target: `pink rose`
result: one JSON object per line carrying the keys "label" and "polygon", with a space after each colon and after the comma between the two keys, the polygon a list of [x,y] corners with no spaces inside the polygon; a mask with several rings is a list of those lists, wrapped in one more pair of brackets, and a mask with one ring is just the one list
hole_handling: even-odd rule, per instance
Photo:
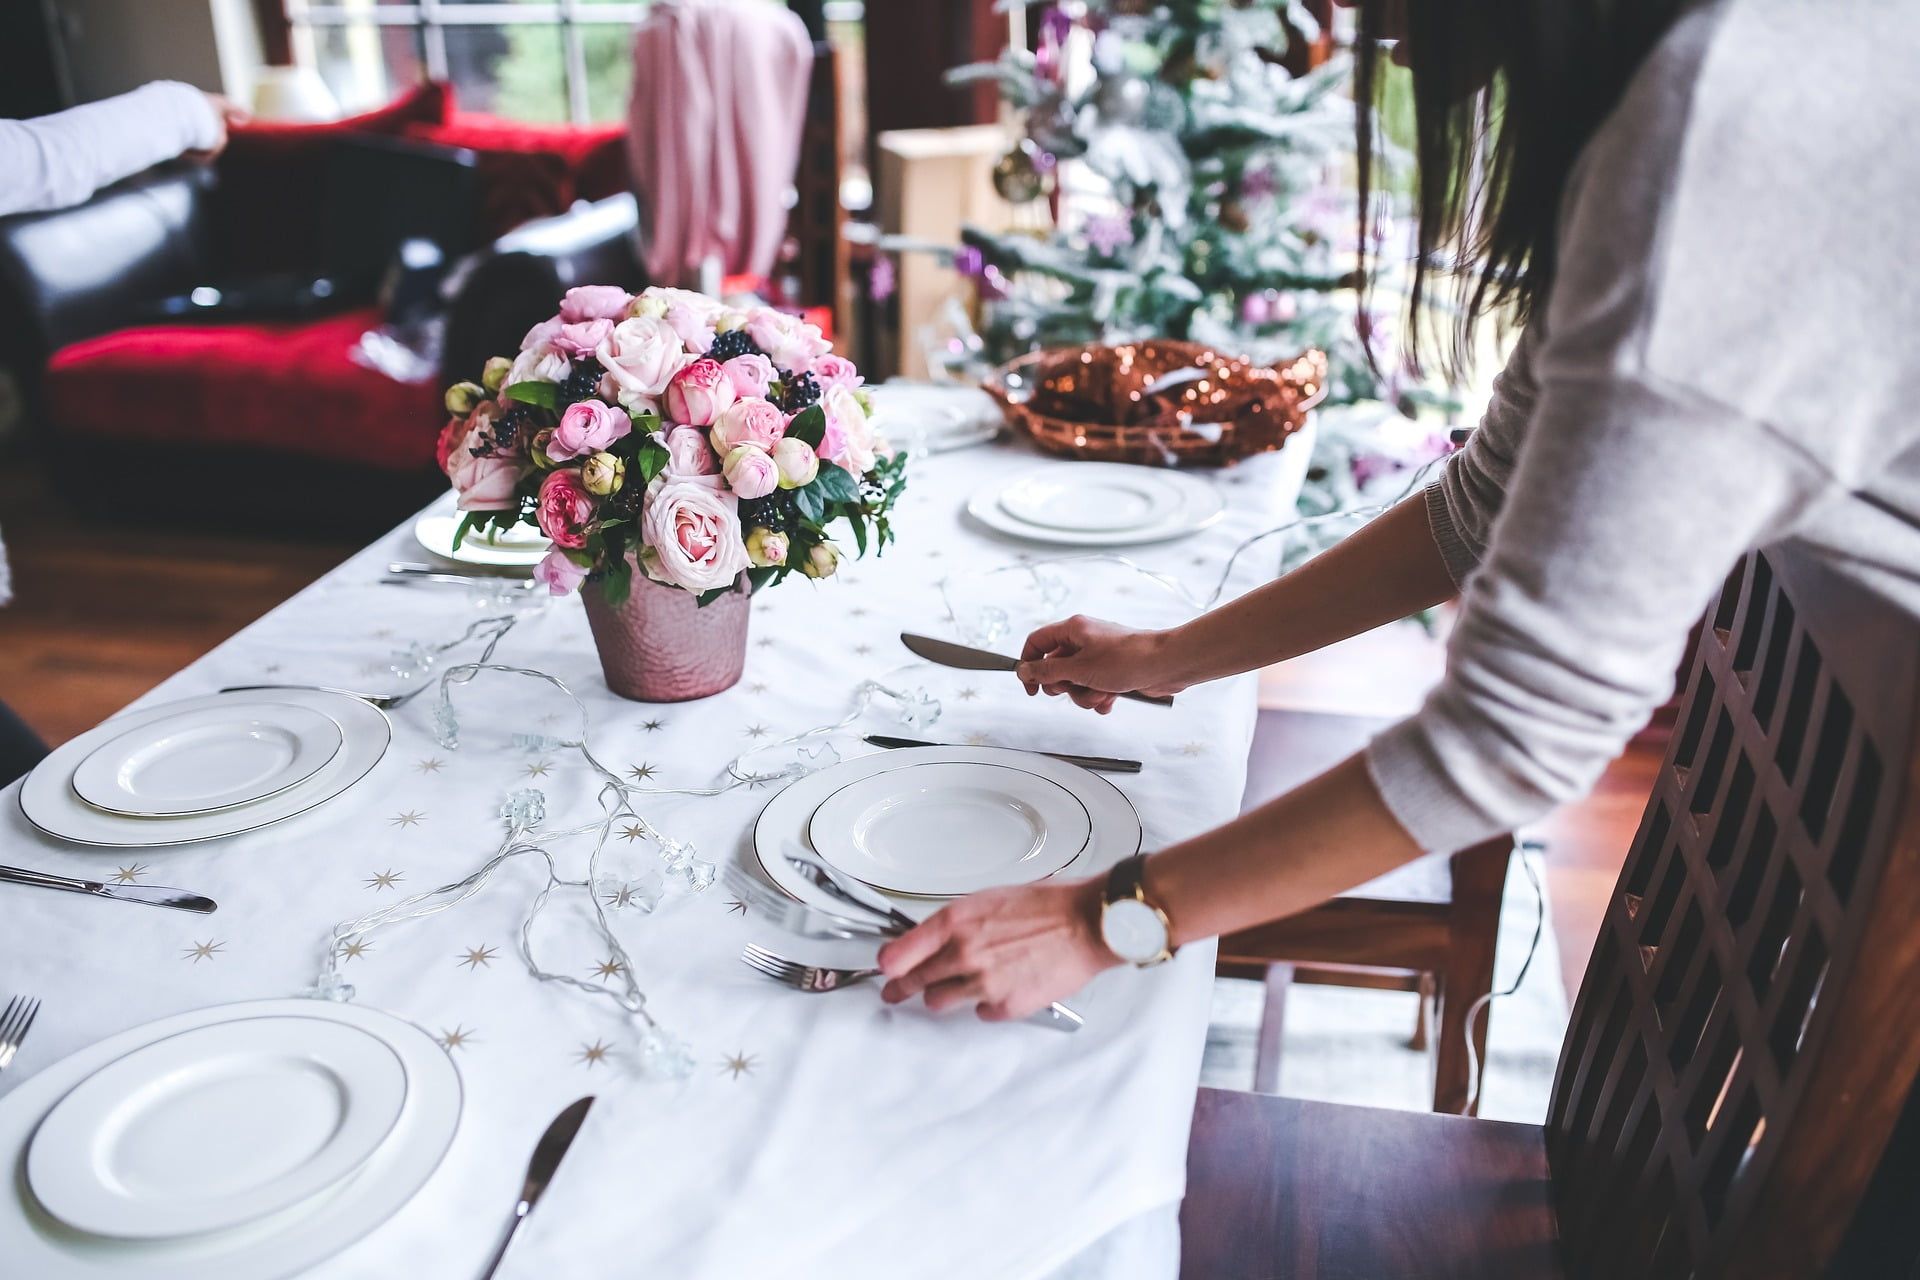
{"label": "pink rose", "polygon": [[698,308],[682,302],[670,304],[663,317],[664,322],[677,333],[690,351],[704,356],[714,343],[713,311]]}
{"label": "pink rose", "polygon": [[618,388],[618,394],[624,404],[631,397],[659,397],[675,373],[691,359],[677,335],[656,318],[637,317],[618,323],[596,350],[596,357]]}
{"label": "pink rose", "polygon": [[676,424],[706,427],[734,403],[737,393],[718,362],[701,357],[680,369],[668,383],[664,401],[668,419]]}
{"label": "pink rose", "polygon": [[577,590],[586,577],[587,570],[576,564],[557,548],[551,551],[534,567],[532,575],[535,581],[546,587],[552,596],[566,596]]}
{"label": "pink rose", "polygon": [[754,345],[767,354],[778,368],[792,372],[809,370],[817,358],[828,353],[831,348],[818,327],[794,316],[763,307],[750,314],[746,328]]}
{"label": "pink rose", "polygon": [[864,410],[851,390],[843,386],[830,389],[820,401],[827,418],[827,425],[820,452],[821,456],[858,476],[872,469],[877,461],[874,435]]}
{"label": "pink rose", "polygon": [[505,379],[508,386],[524,382],[560,382],[566,378],[570,369],[570,361],[549,342],[543,342],[527,347],[514,360]]}
{"label": "pink rose", "polygon": [[436,463],[443,472],[448,472],[451,456],[456,449],[464,449],[466,439],[470,431],[470,417],[456,416],[449,419],[441,430],[436,443]]}
{"label": "pink rose", "polygon": [[586,489],[579,473],[571,468],[551,472],[540,485],[536,511],[539,527],[558,548],[579,549],[585,545],[588,527],[595,517],[596,502]]}
{"label": "pink rose", "polygon": [[676,479],[719,474],[720,460],[709,446],[705,433],[695,427],[674,427],[662,436],[657,436],[668,450],[669,456],[665,472]]}
{"label": "pink rose", "polygon": [[524,352],[536,347],[549,346],[565,321],[561,316],[555,315],[536,324],[527,332],[520,345],[520,350]]}
{"label": "pink rose", "polygon": [[818,474],[819,459],[813,448],[804,441],[795,437],[785,437],[774,444],[771,454],[780,474],[779,487],[783,489],[801,488],[812,482]]}
{"label": "pink rose", "polygon": [[633,298],[626,290],[616,286],[602,285],[588,285],[570,288],[563,298],[559,310],[559,319],[569,323],[597,320],[619,321],[624,318]]}
{"label": "pink rose", "polygon": [[574,360],[592,357],[600,344],[612,333],[614,323],[604,318],[562,324],[551,341],[552,348]]}
{"label": "pink rose", "polygon": [[864,379],[852,361],[836,354],[831,353],[818,357],[813,363],[810,370],[824,391],[838,387],[851,390],[862,385]]}
{"label": "pink rose", "polygon": [[751,444],[770,451],[775,442],[785,435],[789,419],[776,407],[763,399],[741,399],[730,406],[715,420],[710,436],[715,452],[723,456],[740,444]]}
{"label": "pink rose", "polygon": [[656,577],[696,593],[729,586],[749,564],[737,515],[737,501],[733,496],[693,481],[662,478],[650,487],[642,518],[642,537],[650,553],[650,567]]}
{"label": "pink rose", "polygon": [[631,432],[631,420],[625,411],[597,400],[583,400],[570,405],[563,413],[546,449],[549,458],[557,462],[602,451]]}
{"label": "pink rose", "polygon": [[450,481],[457,492],[457,507],[464,511],[510,510],[518,506],[515,489],[522,473],[522,466],[513,459],[496,456],[475,457],[464,442],[450,452],[447,469]]}
{"label": "pink rose", "polygon": [[726,361],[722,366],[740,398],[765,398],[769,387],[776,375],[773,364],[766,356],[756,353],[749,353]]}
{"label": "pink rose", "polygon": [[779,468],[766,450],[756,445],[743,443],[736,446],[727,454],[723,468],[726,481],[737,497],[744,499],[754,499],[766,496],[778,487],[780,476]]}

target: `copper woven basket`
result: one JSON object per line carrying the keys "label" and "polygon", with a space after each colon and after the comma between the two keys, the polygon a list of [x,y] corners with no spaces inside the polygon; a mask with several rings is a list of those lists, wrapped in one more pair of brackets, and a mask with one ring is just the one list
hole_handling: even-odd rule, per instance
{"label": "copper woven basket", "polygon": [[1003,405],[1011,422],[1047,452],[1070,457],[1163,466],[1225,466],[1255,454],[1277,450],[1305,424],[1307,412],[1325,396],[1327,363],[1324,353],[1310,349],[1282,365],[1268,367],[1192,342],[1146,340],[1132,343],[1053,349],[1019,357],[996,371],[983,386]]}

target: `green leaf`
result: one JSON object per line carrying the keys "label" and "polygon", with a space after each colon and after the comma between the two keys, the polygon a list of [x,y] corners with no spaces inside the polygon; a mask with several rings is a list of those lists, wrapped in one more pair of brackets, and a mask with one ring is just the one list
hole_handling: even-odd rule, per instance
{"label": "green leaf", "polygon": [[859,496],[859,485],[851,473],[837,465],[822,463],[815,479],[800,492],[804,493],[809,490],[817,491],[825,502],[844,502],[857,503]]}
{"label": "green leaf", "polygon": [[696,608],[703,608],[734,590],[732,583],[728,585],[711,589],[700,594],[696,600]]}
{"label": "green leaf", "polygon": [[608,562],[601,578],[601,588],[604,601],[611,606],[617,606],[626,602],[631,592],[631,567],[623,557]]}
{"label": "green leaf", "polygon": [[503,393],[507,398],[517,402],[555,411],[559,410],[560,388],[556,383],[537,381],[524,381],[507,386]]}
{"label": "green leaf", "polygon": [[[794,491],[796,511],[805,519],[817,523],[825,517],[826,499],[816,482]],[[828,468],[822,467],[823,472]]]}
{"label": "green leaf", "polygon": [[858,517],[853,517],[848,520],[856,543],[858,556],[864,557],[867,551],[868,537],[865,521]]}
{"label": "green leaf", "polygon": [[[664,446],[655,441],[649,440],[643,445],[634,461],[639,474],[639,483],[643,486],[650,483],[666,466],[670,455]],[[634,478],[630,475],[627,481],[628,485],[634,483]]]}
{"label": "green leaf", "polygon": [[754,567],[747,570],[748,577],[754,591],[759,591],[778,581],[785,573],[783,566],[771,565],[762,567]]}
{"label": "green leaf", "polygon": [[817,449],[825,437],[826,419],[824,410],[817,404],[808,407],[793,418],[786,431],[786,436],[799,439]]}
{"label": "green leaf", "polygon": [[479,523],[483,513],[467,512],[463,516],[457,528],[452,544],[454,550],[459,550],[467,534]]}

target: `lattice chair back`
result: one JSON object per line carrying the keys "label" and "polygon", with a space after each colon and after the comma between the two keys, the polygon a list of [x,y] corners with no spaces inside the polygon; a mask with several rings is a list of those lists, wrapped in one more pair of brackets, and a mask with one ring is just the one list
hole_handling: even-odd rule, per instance
{"label": "lattice chair back", "polygon": [[1729,578],[1703,629],[1674,736],[1608,910],[1574,1010],[1555,1081],[1546,1130],[1565,1264],[1579,1278],[1816,1275],[1846,1229],[1920,1066],[1920,820],[1913,735],[1920,636],[1917,621],[1788,547],[1749,556]]}

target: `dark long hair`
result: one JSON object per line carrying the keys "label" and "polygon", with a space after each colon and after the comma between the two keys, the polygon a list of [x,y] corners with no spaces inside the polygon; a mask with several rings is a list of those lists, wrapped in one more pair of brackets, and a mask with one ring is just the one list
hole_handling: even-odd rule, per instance
{"label": "dark long hair", "polygon": [[[1417,251],[1409,301],[1407,358],[1418,368],[1436,339],[1433,301],[1453,313],[1454,323],[1438,343],[1440,371],[1456,375],[1469,364],[1473,329],[1483,315],[1498,309],[1522,324],[1545,299],[1553,281],[1560,201],[1576,158],[1618,101],[1643,60],[1691,0],[1359,0],[1356,63],[1362,269],[1366,271],[1379,215],[1375,205],[1379,44],[1391,15],[1403,19],[1412,77],[1415,124]],[[1435,275],[1449,276],[1452,297],[1436,298]]]}

